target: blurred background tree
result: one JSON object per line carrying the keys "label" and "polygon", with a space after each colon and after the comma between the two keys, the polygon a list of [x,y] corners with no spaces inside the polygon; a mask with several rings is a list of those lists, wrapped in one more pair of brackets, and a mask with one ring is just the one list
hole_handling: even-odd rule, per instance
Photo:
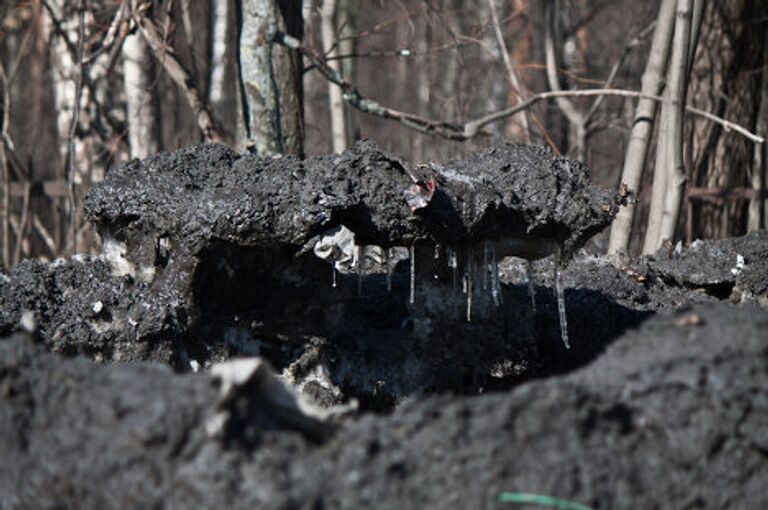
{"label": "blurred background tree", "polygon": [[[98,240],[82,217],[82,195],[113,166],[132,158],[207,141],[218,141],[265,155],[277,152],[309,156],[340,150],[364,137],[411,161],[444,160],[504,142],[541,143],[554,152],[585,160],[599,186],[619,188],[624,180],[637,192],[637,203],[617,221],[609,248],[607,233],[596,240],[598,249],[619,253],[651,252],[669,241],[732,236],[765,227],[765,148],[732,128],[734,124],[764,137],[768,128],[768,37],[768,3],[760,0],[572,0],[303,0],[23,0],[3,2],[0,8],[0,210],[2,261],[6,269],[25,257],[51,259],[74,251],[97,252]],[[407,118],[396,120],[358,111],[328,73],[379,105],[423,119],[449,122],[456,126],[524,102],[545,91],[561,91],[559,97],[534,102],[529,108],[486,125],[468,140],[422,133]],[[666,103],[629,96],[568,96],[581,90],[606,88],[670,96]],[[679,204],[679,214],[662,223],[649,217],[654,179],[662,193],[655,203]],[[726,125],[683,111],[684,103],[734,123]],[[301,52],[272,42],[284,33],[300,41]]]}

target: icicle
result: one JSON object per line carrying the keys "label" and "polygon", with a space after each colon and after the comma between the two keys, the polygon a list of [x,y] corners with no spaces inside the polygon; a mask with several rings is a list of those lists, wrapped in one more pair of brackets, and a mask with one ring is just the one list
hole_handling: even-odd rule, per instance
{"label": "icicle", "polygon": [[535,315],[537,310],[536,301],[534,278],[533,264],[531,260],[526,260],[525,265],[526,275],[528,283],[528,290],[531,302],[532,314]]}
{"label": "icicle", "polygon": [[[436,242],[435,246],[434,255],[434,260],[436,261],[440,259],[440,244]],[[438,281],[439,277],[437,264],[435,261],[433,264],[433,278]]]}
{"label": "icicle", "polygon": [[414,304],[415,300],[415,245],[413,242],[410,247],[410,299],[409,297],[410,304]]}
{"label": "icicle", "polygon": [[447,252],[448,265],[452,271],[452,289],[455,293],[457,287],[458,279],[458,267],[457,252],[455,248],[448,247]]}
{"label": "icicle", "polygon": [[384,251],[384,263],[386,270],[386,283],[387,291],[391,293],[392,287],[392,275],[394,268],[390,266],[390,256],[391,248]]}
{"label": "icicle", "polygon": [[355,246],[354,256],[353,261],[353,265],[355,266],[357,275],[358,297],[362,296],[363,281],[363,277],[365,250],[364,246]]}
{"label": "icicle", "polygon": [[337,271],[335,265],[332,265],[332,288],[336,288],[337,286]]}
{"label": "icicle", "polygon": [[503,304],[503,298],[498,267],[498,262],[496,254],[495,244],[492,244],[490,256],[491,258],[491,291],[494,303],[497,307]]}
{"label": "icicle", "polygon": [[467,250],[466,285],[467,301],[466,318],[467,322],[471,322],[472,311],[473,289],[473,260],[472,247],[468,246]]}
{"label": "icicle", "polygon": [[482,290],[485,291],[488,289],[488,281],[489,263],[490,249],[489,245],[492,244],[488,241],[484,241],[483,246],[483,254],[482,277]]}
{"label": "icicle", "polygon": [[556,256],[555,259],[554,271],[555,289],[558,309],[561,337],[566,349],[570,349],[567,327],[567,323],[564,292],[562,281],[562,277],[560,263],[560,257]]}
{"label": "icicle", "polygon": [[453,311],[454,315],[458,315],[458,298],[457,294],[458,280],[458,267],[457,252],[456,248],[448,247],[447,250],[447,262],[452,272],[452,291],[451,295],[453,303]]}

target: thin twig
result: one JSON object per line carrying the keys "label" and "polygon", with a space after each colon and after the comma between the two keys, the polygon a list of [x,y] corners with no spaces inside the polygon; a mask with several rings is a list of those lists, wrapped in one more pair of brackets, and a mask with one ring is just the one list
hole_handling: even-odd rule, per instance
{"label": "thin twig", "polygon": [[[612,88],[613,83],[622,65],[633,49],[640,45],[645,38],[655,29],[656,21],[654,20],[644,29],[628,43],[625,46],[621,54],[614,64],[607,78],[601,88]],[[606,96],[598,96],[585,116],[585,121],[589,130],[589,125],[597,112],[602,105]]]}
{"label": "thin twig", "polygon": [[[477,133],[478,129],[486,125],[513,114],[542,100],[550,99],[559,96],[580,97],[601,96],[614,96],[651,99],[658,102],[664,102],[664,97],[634,91],[618,89],[582,89],[584,90],[553,92],[544,92],[531,96],[526,102],[504,110],[490,114],[466,124],[467,128],[465,135]],[[688,113],[705,118],[722,126],[726,132],[735,131],[755,143],[764,143],[765,139],[737,124],[700,109],[690,106],[684,107]]]}
{"label": "thin twig", "polygon": [[[499,21],[495,3],[495,0],[488,0],[492,23],[496,39],[507,73],[509,82],[519,101],[523,100],[527,94],[509,55],[509,51],[504,38]],[[530,143],[530,128],[526,112],[522,112],[519,116],[521,127],[523,134],[523,142]]]}
{"label": "thin twig", "polygon": [[32,213],[32,225],[38,233],[52,256],[55,257],[58,255],[56,249],[57,249],[55,241],[42,222],[42,221],[37,213]]}
{"label": "thin twig", "polygon": [[89,65],[93,63],[103,54],[107,52],[111,52],[112,47],[121,40],[119,39],[121,31],[120,28],[123,25],[127,18],[124,6],[124,2],[121,2],[117,9],[104,37],[99,48],[90,53],[84,60],[84,64]]}
{"label": "thin twig", "polygon": [[31,182],[26,182],[25,184],[23,197],[22,214],[17,234],[13,264],[16,265],[20,260],[25,231],[27,226],[30,208],[31,188]]}

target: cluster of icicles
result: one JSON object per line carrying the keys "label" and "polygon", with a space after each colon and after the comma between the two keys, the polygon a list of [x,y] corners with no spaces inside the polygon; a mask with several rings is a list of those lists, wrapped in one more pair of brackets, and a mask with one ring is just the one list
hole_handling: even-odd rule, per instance
{"label": "cluster of icicles", "polygon": [[[397,247],[386,249],[376,246],[363,246],[354,244],[354,234],[343,226],[321,239],[315,246],[314,253],[332,264],[332,287],[338,286],[338,272],[357,274],[358,295],[362,295],[364,275],[385,271],[387,291],[392,291],[392,275],[397,264],[403,260],[409,259],[409,304],[415,304],[417,284],[416,277],[416,247],[413,243],[409,248]],[[482,261],[480,265],[480,282],[475,281],[477,273],[476,248],[467,246],[460,269],[460,252],[465,250],[458,247],[435,245],[433,257],[436,261],[444,257],[451,272],[452,295],[456,296],[459,288],[465,297],[465,307],[464,314],[467,322],[471,322],[473,317],[473,302],[478,287],[489,296],[494,305],[499,308],[503,303],[503,295],[499,272],[499,259],[494,241],[484,241],[482,249]],[[561,266],[556,256],[553,278],[559,318],[561,338],[566,348],[570,348],[567,325],[564,291],[562,280]],[[525,264],[529,295],[533,314],[537,313],[532,261],[526,259]],[[454,300],[454,311],[458,313],[458,300]],[[439,278],[436,272],[434,278]]]}

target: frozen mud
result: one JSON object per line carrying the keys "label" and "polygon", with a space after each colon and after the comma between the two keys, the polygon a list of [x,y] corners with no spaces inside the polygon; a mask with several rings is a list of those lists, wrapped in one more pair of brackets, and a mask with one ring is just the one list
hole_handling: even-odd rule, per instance
{"label": "frozen mud", "polygon": [[252,404],[259,392],[247,391],[234,409],[250,409],[249,419],[212,436],[208,425],[221,408],[219,384],[208,374],[180,375],[158,365],[103,365],[80,358],[66,360],[21,336],[0,342],[0,499],[3,508],[122,508],[131,507],[186,508],[507,508],[497,500],[501,492],[518,491],[550,495],[598,508],[764,508],[768,503],[768,401],[764,390],[768,382],[768,313],[758,308],[711,304],[652,319],[621,337],[591,365],[562,377],[533,381],[507,392],[472,397],[444,395],[408,399],[390,416],[365,415],[339,423],[332,435],[320,441],[275,420],[271,408]]}
{"label": "frozen mud", "polygon": [[117,168],[86,198],[86,211],[104,239],[103,255],[43,264],[26,260],[0,280],[0,362],[0,507],[157,508],[503,508],[500,492],[537,492],[599,508],[761,508],[766,504],[768,404],[763,394],[768,365],[768,234],[664,248],[656,256],[620,261],[590,255],[579,248],[611,221],[624,197],[591,187],[585,167],[537,148],[505,145],[459,161],[412,167],[365,141],[341,155],[304,160],[242,156],[215,144],[166,153]]}

